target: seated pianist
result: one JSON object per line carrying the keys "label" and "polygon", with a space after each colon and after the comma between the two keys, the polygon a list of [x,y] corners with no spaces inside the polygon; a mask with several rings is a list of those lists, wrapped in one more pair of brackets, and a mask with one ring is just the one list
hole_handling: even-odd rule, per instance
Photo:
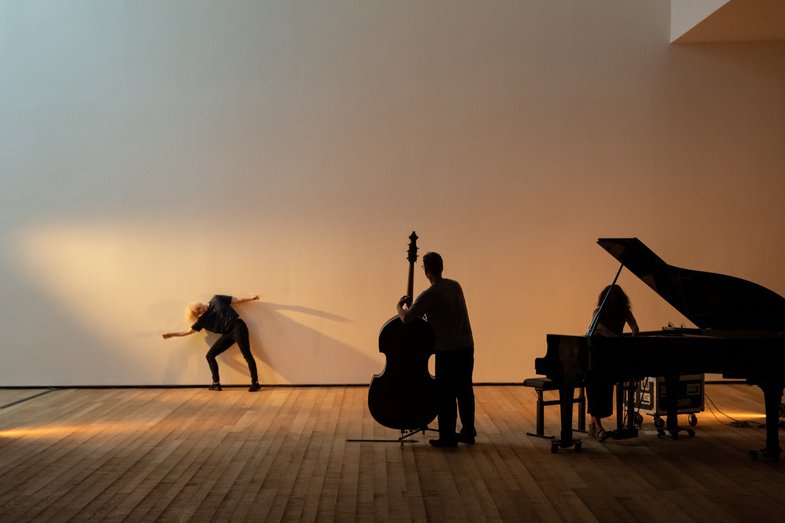
{"label": "seated pianist", "polygon": [[[597,390],[603,380],[617,382],[643,376],[664,377],[666,387],[676,385],[679,374],[716,373],[730,379],[743,379],[762,390],[766,417],[766,447],[749,451],[750,457],[777,460],[781,452],[779,444],[779,415],[785,384],[785,298],[758,284],[732,276],[677,267],[668,264],[636,238],[600,238],[597,243],[621,263],[613,284],[625,267],[697,327],[684,333],[640,333],[625,298],[615,312],[601,306],[587,334],[583,336],[548,334],[546,356],[535,360],[535,371],[554,381],[560,390],[561,436],[552,450],[575,446],[572,436],[572,391],[582,384],[586,387],[588,407],[595,434],[607,439],[600,423],[602,417],[612,414],[612,401],[602,408],[602,398],[612,398],[611,385],[606,383],[605,393]],[[664,400],[667,413],[666,428],[676,440],[679,432],[676,401],[671,397]],[[629,324],[636,337],[620,338],[625,324]]]}
{"label": "seated pianist", "polygon": [[[614,337],[622,335],[625,325],[629,325],[633,335],[638,335],[639,329],[636,320],[631,310],[630,302],[628,297],[619,285],[613,284],[603,289],[599,296],[597,307],[593,313],[593,335]],[[613,415],[613,391],[614,383],[609,380],[594,378],[589,374],[586,378],[585,384],[587,403],[587,410],[590,416],[588,434],[601,442],[606,440],[610,434],[602,426],[602,419]]]}

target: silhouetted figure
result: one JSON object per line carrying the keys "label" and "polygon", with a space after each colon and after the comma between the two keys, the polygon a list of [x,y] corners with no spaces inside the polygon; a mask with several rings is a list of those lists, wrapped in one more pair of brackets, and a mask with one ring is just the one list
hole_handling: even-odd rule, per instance
{"label": "silhouetted figure", "polygon": [[[443,278],[443,260],[439,254],[431,252],[423,256],[424,273],[432,285],[419,295],[413,304],[409,296],[402,297],[397,304],[398,315],[404,323],[416,318],[425,318],[432,328],[435,336],[435,367],[438,410],[439,439],[430,440],[431,445],[439,447],[455,447],[459,441],[468,444],[475,443],[476,433],[474,422],[475,414],[475,404],[472,381],[474,361],[474,343],[464,295],[460,284],[453,280]],[[456,434],[456,403],[462,426],[461,432]]]}
{"label": "silhouetted figure", "polygon": [[249,333],[247,326],[231,306],[259,299],[258,294],[247,298],[239,298],[223,295],[214,295],[208,304],[197,302],[189,305],[186,311],[186,317],[193,324],[189,329],[181,331],[164,333],[163,338],[188,336],[203,329],[220,335],[219,339],[214,343],[207,353],[206,357],[212,376],[212,384],[208,390],[222,391],[216,357],[227,350],[236,342],[248,366],[251,379],[251,384],[248,390],[252,392],[260,390],[256,363],[250,349]]}
{"label": "silhouetted figure", "polygon": [[[629,299],[620,286],[615,284],[604,288],[598,299],[598,306],[594,311],[592,317],[596,316],[601,304],[603,305],[593,334],[603,336],[621,336],[625,325],[629,325],[633,335],[637,335],[639,329],[631,308]],[[590,416],[589,433],[599,441],[604,441],[608,436],[602,425],[602,419],[613,414],[613,391],[614,383],[601,380],[593,379],[589,376],[586,381],[587,410]]]}

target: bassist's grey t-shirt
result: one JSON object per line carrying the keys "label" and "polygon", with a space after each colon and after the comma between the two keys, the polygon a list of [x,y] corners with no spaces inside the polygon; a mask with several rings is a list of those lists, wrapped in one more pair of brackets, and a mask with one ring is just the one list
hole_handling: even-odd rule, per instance
{"label": "bassist's grey t-shirt", "polygon": [[462,288],[458,282],[450,279],[441,279],[435,282],[418,296],[407,312],[406,317],[426,317],[427,321],[434,331],[436,351],[447,351],[468,348],[473,346],[473,338],[468,313]]}

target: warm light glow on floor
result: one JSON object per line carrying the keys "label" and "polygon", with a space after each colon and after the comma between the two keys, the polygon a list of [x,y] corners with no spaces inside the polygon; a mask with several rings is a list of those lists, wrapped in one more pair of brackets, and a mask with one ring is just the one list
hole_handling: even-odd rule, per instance
{"label": "warm light glow on floor", "polygon": [[[723,423],[734,420],[745,421],[753,421],[761,423],[765,423],[765,415],[759,412],[739,411],[723,411],[723,414],[717,414],[717,416]],[[704,418],[713,417],[711,412],[707,411],[699,415]]]}
{"label": "warm light glow on floor", "polygon": [[82,425],[69,425],[30,427],[21,427],[13,429],[4,430],[0,430],[0,438],[34,438],[57,439],[70,436],[81,436],[88,435],[92,433],[106,435],[113,435],[137,432],[143,432],[148,428],[144,425],[139,423],[121,422],[93,423]]}

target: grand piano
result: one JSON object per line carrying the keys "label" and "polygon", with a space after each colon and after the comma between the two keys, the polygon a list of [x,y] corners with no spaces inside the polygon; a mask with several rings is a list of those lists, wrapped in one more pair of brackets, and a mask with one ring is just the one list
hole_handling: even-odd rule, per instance
{"label": "grand piano", "polygon": [[[732,276],[681,268],[667,264],[637,238],[600,238],[597,243],[621,263],[617,277],[625,267],[692,322],[698,328],[672,329],[614,337],[547,334],[547,355],[534,361],[536,372],[553,380],[559,386],[561,417],[561,437],[556,444],[563,449],[575,445],[572,433],[573,390],[587,380],[600,379],[616,382],[633,381],[649,376],[663,376],[667,390],[675,390],[679,374],[720,373],[724,378],[742,379],[761,388],[764,398],[766,421],[766,448],[749,452],[753,458],[760,455],[768,459],[779,458],[779,415],[785,381],[785,298],[760,285]],[[671,436],[678,437],[676,395],[668,394],[663,402],[667,412],[666,429]]]}

